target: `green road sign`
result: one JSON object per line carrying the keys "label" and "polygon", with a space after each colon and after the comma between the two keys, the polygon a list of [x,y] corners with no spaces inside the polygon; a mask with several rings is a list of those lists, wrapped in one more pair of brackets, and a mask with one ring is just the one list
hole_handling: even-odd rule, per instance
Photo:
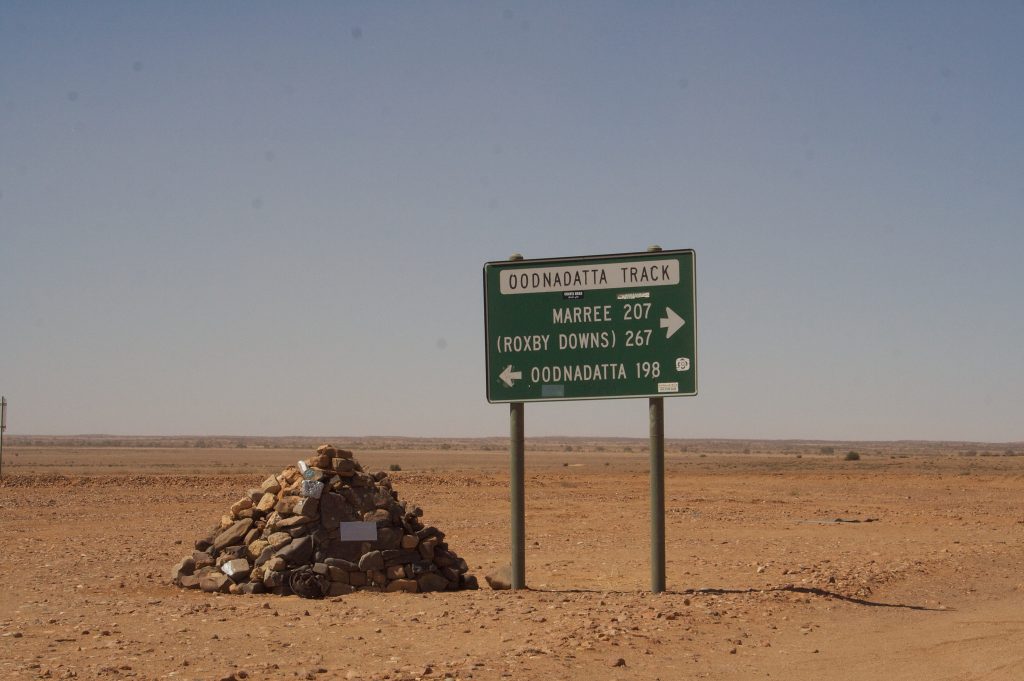
{"label": "green road sign", "polygon": [[487,398],[489,402],[512,402],[696,395],[697,387],[694,253],[691,249],[568,258],[491,262],[484,265]]}

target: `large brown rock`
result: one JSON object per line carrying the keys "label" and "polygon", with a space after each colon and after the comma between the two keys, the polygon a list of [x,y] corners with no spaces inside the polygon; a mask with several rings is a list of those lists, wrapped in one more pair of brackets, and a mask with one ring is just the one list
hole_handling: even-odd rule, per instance
{"label": "large brown rock", "polygon": [[402,545],[403,531],[402,527],[383,527],[378,529],[378,545],[382,551],[398,549]]}
{"label": "large brown rock", "polygon": [[239,500],[232,505],[230,509],[231,514],[237,517],[243,511],[253,507],[252,499],[247,496]]}
{"label": "large brown rock", "polygon": [[310,497],[299,497],[299,502],[294,505],[294,513],[310,518],[311,520],[319,517],[319,499]]}
{"label": "large brown rock", "polygon": [[194,572],[196,565],[195,560],[191,557],[186,557],[175,566],[172,571],[171,578],[172,581],[179,584],[182,577],[187,576],[191,576]]}
{"label": "large brown rock", "polygon": [[321,469],[330,469],[332,466],[332,452],[328,451],[319,452],[315,455],[307,460],[307,464],[311,467]]}
{"label": "large brown rock", "polygon": [[199,578],[193,575],[187,575],[181,577],[179,581],[177,582],[181,587],[189,589],[195,589],[199,587]]}
{"label": "large brown rock", "polygon": [[381,551],[372,551],[363,555],[359,560],[358,566],[361,571],[383,570],[385,567],[385,561]]}
{"label": "large brown rock", "polygon": [[314,519],[303,515],[295,515],[278,520],[274,525],[275,530],[285,530],[310,523]]}
{"label": "large brown rock", "polygon": [[449,581],[439,574],[430,572],[422,575],[417,578],[418,587],[420,592],[434,592],[447,590],[449,586]]}
{"label": "large brown rock", "polygon": [[219,534],[217,536],[213,543],[214,550],[220,551],[229,546],[241,543],[246,534],[252,526],[253,522],[252,518],[245,518],[234,523]]}
{"label": "large brown rock", "polygon": [[511,565],[506,565],[499,568],[493,572],[484,577],[490,587],[494,590],[508,590],[512,588]]}
{"label": "large brown rock", "polygon": [[355,464],[351,459],[336,458],[332,461],[332,465],[337,474],[344,477],[351,477],[356,473]]}
{"label": "large brown rock", "polygon": [[268,513],[275,507],[277,500],[276,494],[268,492],[263,494],[262,494],[255,507],[259,511],[263,513]]}
{"label": "large brown rock", "polygon": [[418,544],[418,551],[424,560],[433,560],[434,558],[435,551],[438,541],[436,537],[429,537]]}
{"label": "large brown rock", "polygon": [[349,501],[339,493],[325,492],[320,499],[321,524],[328,530],[334,530],[338,529],[340,522],[349,522],[358,520],[359,516]]}
{"label": "large brown rock", "polygon": [[264,571],[263,583],[266,588],[278,588],[283,586],[287,582],[285,572],[270,570]]}
{"label": "large brown rock", "polygon": [[376,522],[379,527],[385,527],[391,520],[391,515],[387,510],[381,509],[377,509],[363,514],[362,520],[365,522]]}
{"label": "large brown rock", "polygon": [[220,592],[227,593],[233,582],[227,575],[219,572],[207,573],[207,574],[200,578],[199,583],[199,587],[202,591],[210,593]]}
{"label": "large brown rock", "polygon": [[292,537],[286,532],[272,532],[267,538],[269,545],[276,550],[280,549],[292,541]]}
{"label": "large brown rock", "polygon": [[211,553],[204,551],[196,551],[193,553],[194,569],[196,570],[215,565],[216,560]]}
{"label": "large brown rock", "polygon": [[265,549],[269,547],[269,543],[266,540],[258,539],[247,545],[245,555],[248,560],[255,562],[260,556]]}
{"label": "large brown rock", "polygon": [[276,502],[274,509],[277,513],[283,516],[293,515],[295,512],[294,510],[296,505],[300,502],[301,498],[296,496],[285,496]]}
{"label": "large brown rock", "polygon": [[385,592],[401,592],[416,593],[419,589],[417,580],[399,578],[389,582],[385,588]]}

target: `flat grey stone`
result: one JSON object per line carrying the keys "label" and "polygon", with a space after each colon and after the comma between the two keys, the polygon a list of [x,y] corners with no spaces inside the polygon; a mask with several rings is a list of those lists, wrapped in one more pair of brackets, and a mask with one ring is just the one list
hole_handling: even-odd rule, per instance
{"label": "flat grey stone", "polygon": [[312,556],[313,548],[312,538],[307,536],[294,540],[289,544],[278,552],[277,556],[282,558],[287,561],[290,565],[301,565],[309,562]]}

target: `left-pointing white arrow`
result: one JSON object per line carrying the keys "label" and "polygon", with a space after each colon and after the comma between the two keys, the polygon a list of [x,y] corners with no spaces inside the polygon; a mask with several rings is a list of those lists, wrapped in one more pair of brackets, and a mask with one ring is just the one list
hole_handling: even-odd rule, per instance
{"label": "left-pointing white arrow", "polygon": [[509,387],[513,387],[516,379],[522,379],[522,371],[512,371],[512,365],[508,365],[498,377]]}
{"label": "left-pointing white arrow", "polygon": [[666,316],[660,320],[660,327],[667,329],[666,339],[669,338],[685,324],[685,321],[676,313],[671,308],[665,307]]}

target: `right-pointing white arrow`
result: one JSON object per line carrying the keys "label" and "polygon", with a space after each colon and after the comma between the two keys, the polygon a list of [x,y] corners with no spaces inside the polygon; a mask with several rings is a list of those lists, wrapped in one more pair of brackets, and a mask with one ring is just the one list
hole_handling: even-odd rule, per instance
{"label": "right-pointing white arrow", "polygon": [[667,329],[666,339],[669,338],[685,324],[685,321],[676,313],[670,308],[665,306],[666,316],[660,320],[660,327]]}
{"label": "right-pointing white arrow", "polygon": [[522,371],[512,371],[512,365],[508,365],[499,375],[499,378],[509,387],[514,387],[514,380],[522,378]]}

